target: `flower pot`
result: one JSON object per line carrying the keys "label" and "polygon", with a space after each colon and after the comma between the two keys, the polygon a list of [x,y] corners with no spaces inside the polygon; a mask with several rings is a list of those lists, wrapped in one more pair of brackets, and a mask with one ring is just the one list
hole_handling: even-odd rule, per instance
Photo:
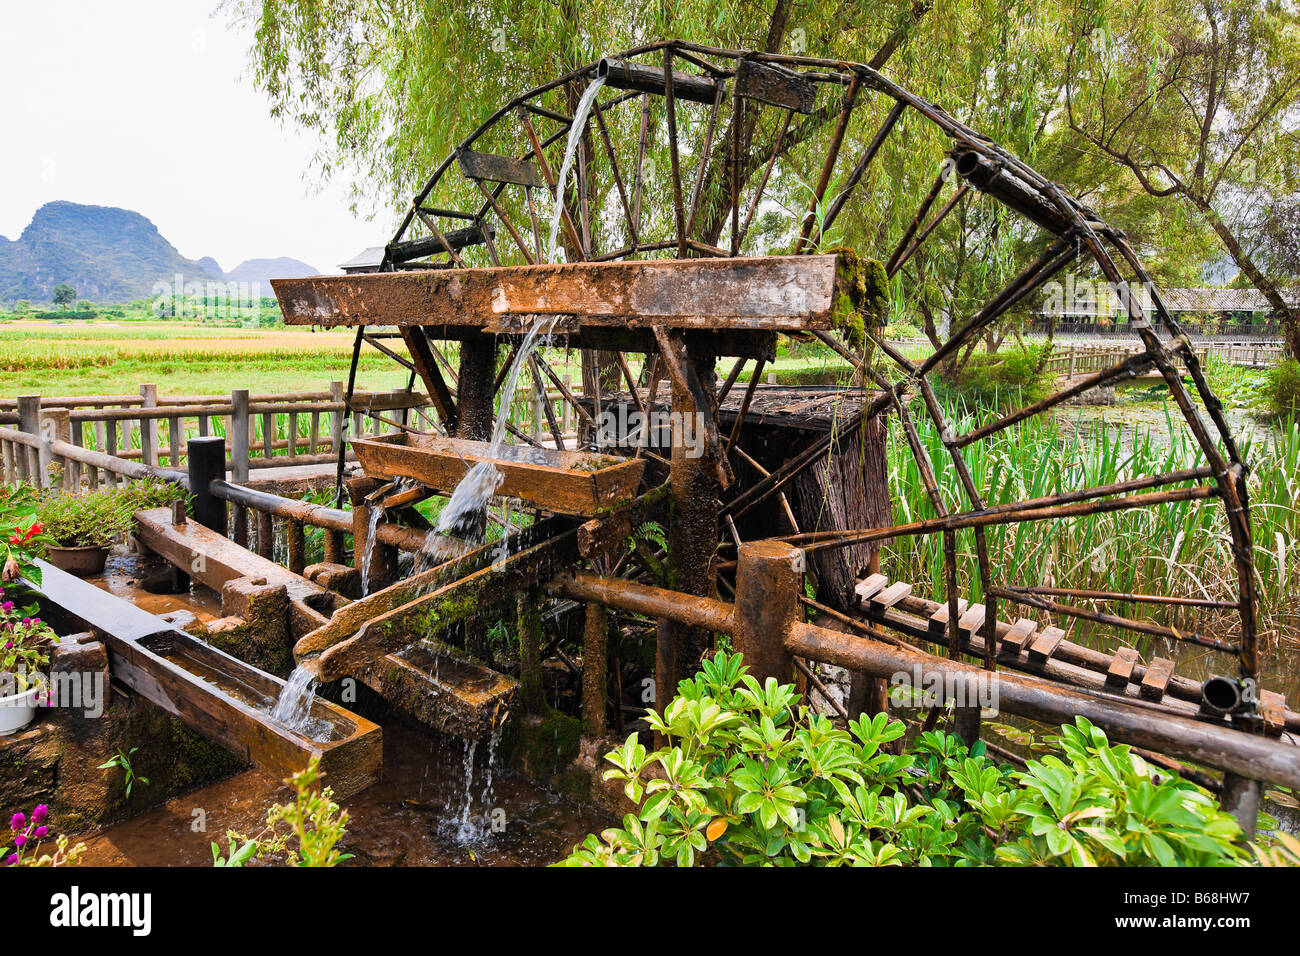
{"label": "flower pot", "polygon": [[66,547],[52,546],[48,547],[48,557],[51,564],[66,572],[80,576],[96,575],[103,571],[109,552],[109,545],[102,546]]}
{"label": "flower pot", "polygon": [[24,691],[0,698],[0,737],[8,736],[26,727],[34,719],[37,707],[36,700],[43,686],[38,682]]}

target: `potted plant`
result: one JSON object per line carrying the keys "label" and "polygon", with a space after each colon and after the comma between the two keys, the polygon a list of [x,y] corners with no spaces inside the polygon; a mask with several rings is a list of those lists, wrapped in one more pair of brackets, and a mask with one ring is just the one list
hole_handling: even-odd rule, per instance
{"label": "potted plant", "polygon": [[131,512],[127,499],[114,490],[105,490],[85,495],[53,494],[42,499],[38,512],[44,531],[55,542],[47,548],[50,562],[64,571],[82,576],[102,573],[111,546],[132,530]]}
{"label": "potted plant", "polygon": [[48,646],[56,637],[50,626],[34,616],[35,608],[19,609],[11,599],[0,602],[0,736],[8,736],[30,724],[34,717],[40,694],[45,685],[43,670],[49,661]]}

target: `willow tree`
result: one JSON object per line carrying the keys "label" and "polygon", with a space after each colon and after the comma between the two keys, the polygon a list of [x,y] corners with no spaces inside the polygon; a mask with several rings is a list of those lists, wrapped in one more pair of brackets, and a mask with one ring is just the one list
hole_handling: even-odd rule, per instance
{"label": "willow tree", "polygon": [[[869,63],[999,142],[1075,192],[1116,185],[1120,171],[1075,148],[1076,137],[1061,120],[1069,66],[1061,53],[1061,39],[1073,25],[1070,6],[1036,0],[890,0],[865,6],[818,0],[703,0],[688,4],[637,4],[565,0],[432,4],[402,0],[232,0],[227,9],[255,24],[254,71],[278,116],[322,134],[331,146],[318,157],[322,174],[349,178],[357,206],[404,211],[423,179],[466,135],[509,98],[610,52],[671,35],[719,46],[811,55]],[[1040,231],[972,191],[893,281],[895,320],[923,326],[934,335],[1006,284],[1047,241]],[[848,245],[884,261],[945,163],[950,144],[929,122],[906,113],[822,245]],[[832,96],[783,134],[780,160],[742,254],[790,251],[836,125],[840,102]],[[740,176],[749,180],[782,132],[774,110],[760,117],[743,107],[734,117],[727,111],[705,173],[696,238],[713,245],[726,226],[733,171],[731,123],[740,123]],[[1128,189],[1103,188],[1105,212],[1154,247],[1176,218],[1154,212]],[[893,107],[887,96],[855,110],[840,156],[859,156]],[[601,149],[590,148],[585,186],[596,210],[612,203],[612,178],[601,163]],[[592,219],[591,251],[618,249],[617,217]],[[585,85],[582,78],[549,93],[548,107],[569,116]],[[638,126],[611,118],[609,132],[620,148],[636,142]],[[671,196],[647,194],[648,216],[668,214]],[[487,136],[477,149],[507,151],[519,145]],[[824,195],[836,196],[843,179],[836,179]]]}
{"label": "willow tree", "polygon": [[1066,104],[1069,126],[1097,152],[1126,171],[1151,197],[1187,204],[1213,230],[1227,254],[1281,318],[1292,354],[1300,355],[1300,302],[1288,301],[1284,287],[1298,277],[1286,271],[1295,258],[1263,255],[1250,236],[1275,237],[1275,219],[1259,210],[1292,208],[1300,180],[1300,15],[1290,0],[1078,0],[1074,11],[1077,40],[1070,47]]}
{"label": "willow tree", "polygon": [[[322,175],[350,177],[357,205],[403,208],[424,177],[463,137],[508,98],[610,52],[669,36],[726,46],[801,53],[883,63],[905,39],[908,25],[924,16],[930,5],[912,0],[886,0],[867,9],[827,2],[708,0],[686,4],[561,0],[489,0],[476,4],[427,3],[416,0],[226,0],[224,11],[255,26],[255,42],[250,54],[255,78],[269,95],[273,115],[319,133],[332,145],[317,157]],[[575,103],[585,83],[574,82],[562,94]]]}

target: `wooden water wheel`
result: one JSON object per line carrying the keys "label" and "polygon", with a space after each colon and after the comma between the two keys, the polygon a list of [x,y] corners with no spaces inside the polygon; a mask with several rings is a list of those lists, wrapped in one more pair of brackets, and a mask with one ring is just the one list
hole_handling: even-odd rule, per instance
{"label": "wooden water wheel", "polygon": [[[567,438],[549,402],[545,439],[511,428],[515,442],[646,460],[639,497],[590,508],[578,536],[582,556],[604,575],[668,586],[691,597],[731,596],[739,544],[769,537],[800,548],[818,575],[819,597],[804,602],[852,633],[946,647],[946,654],[1159,705],[1179,714],[1198,713],[1280,733],[1288,719],[1278,696],[1253,693],[1260,666],[1246,464],[1191,345],[1123,233],[986,137],[866,65],[818,58],[739,52],[668,40],[595,61],[506,102],[438,166],[414,198],[374,274],[276,282],[288,322],[358,326],[358,347],[368,342],[408,367],[425,385],[447,436],[482,441],[525,333],[544,315],[553,347],[582,349],[584,390],[579,398],[540,351],[526,361],[537,390],[555,387],[581,427]],[[1160,376],[1201,459],[1193,466],[1030,499],[994,500],[970,467],[966,450],[1086,392],[1147,372]],[[1237,591],[1230,601],[1019,583],[1024,567],[997,567],[987,539],[998,526],[1037,521],[1049,535],[1055,522],[1132,509],[1158,509],[1216,498],[1231,540]],[[935,393],[935,378],[1013,310],[1025,308],[1063,269],[1085,265],[1118,290],[1144,289],[1120,298],[1139,352],[1080,378],[1048,397],[959,431]],[[1017,230],[1026,263],[997,291],[964,309],[926,355],[910,357],[880,334],[886,307],[909,315],[908,272],[951,223],[973,204],[995,204],[1006,229]],[[1211,686],[1175,675],[1169,659],[1140,660],[1123,645],[1104,653],[1066,639],[1069,623],[1197,645],[1237,663],[1237,678]],[[759,384],[782,335],[823,344],[853,369],[849,387],[786,389]],[[930,499],[930,514],[896,524],[887,485],[883,448],[889,428],[910,452]],[[603,415],[660,410],[697,415],[704,433],[699,455],[655,441],[650,427],[602,436]],[[712,638],[705,614],[694,624],[660,620],[657,665],[660,687],[689,675]],[[938,583],[888,581],[872,560],[882,543],[907,537],[931,540],[942,557]],[[1231,637],[1196,633],[1114,608],[1160,605],[1228,611],[1236,620]],[[902,177],[930,177],[918,207],[889,227],[890,184]],[[832,246],[841,219],[871,226],[872,248],[853,254]],[[575,147],[554,245],[549,240],[551,208],[569,142]],[[876,169],[890,139],[909,136],[909,168]],[[665,523],[663,547],[630,541],[629,532],[650,519]],[[390,350],[377,326],[397,326],[410,360]],[[940,454],[930,454],[917,427],[922,418],[940,439]],[[974,573],[962,575],[957,542],[970,538]],[[593,708],[604,699],[603,669],[587,692]],[[459,342],[458,366],[443,352],[445,341]],[[530,504],[547,512],[544,491],[534,491]],[[722,376],[714,366],[724,356],[735,359]],[[588,91],[592,110],[574,119]],[[626,355],[646,355],[638,370]]]}

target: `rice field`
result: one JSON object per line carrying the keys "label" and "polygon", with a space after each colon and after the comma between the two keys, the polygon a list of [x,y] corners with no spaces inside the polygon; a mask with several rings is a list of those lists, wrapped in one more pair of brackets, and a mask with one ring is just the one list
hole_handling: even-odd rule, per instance
{"label": "rice field", "polygon": [[[144,324],[12,322],[0,326],[0,397],[28,394],[134,394],[142,383],[155,383],[163,394],[224,394],[236,388],[264,391],[322,390],[329,381],[347,378],[353,338],[350,330],[314,331],[307,329],[240,329],[170,323]],[[392,389],[406,385],[406,371],[373,349],[363,351],[358,371],[358,388],[378,390]]]}

